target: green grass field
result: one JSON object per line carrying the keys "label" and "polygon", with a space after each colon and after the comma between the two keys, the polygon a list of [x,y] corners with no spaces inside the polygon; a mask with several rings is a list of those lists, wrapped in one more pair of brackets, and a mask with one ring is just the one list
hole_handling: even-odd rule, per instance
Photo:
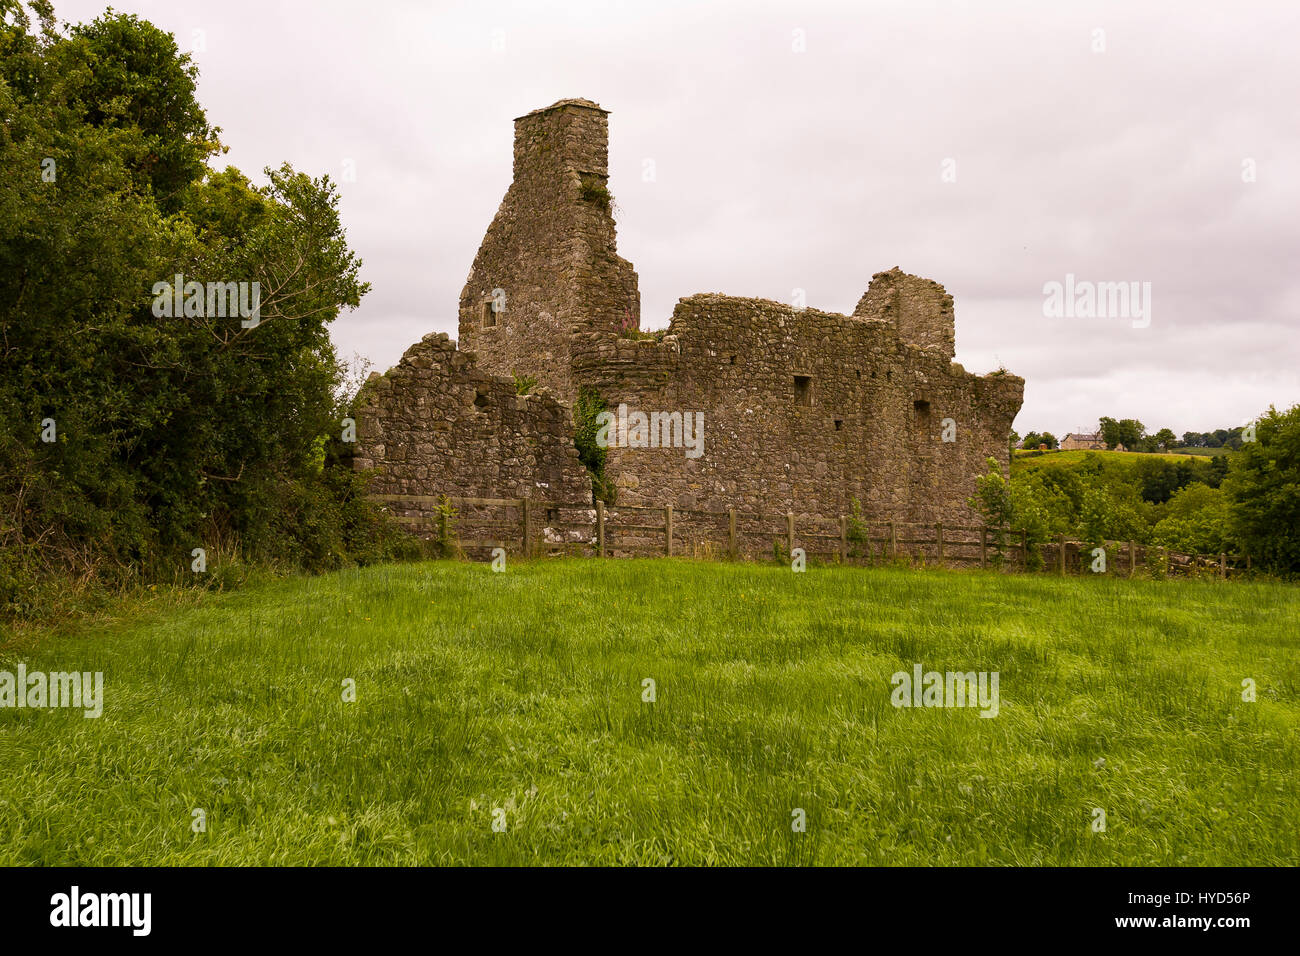
{"label": "green grass field", "polygon": [[[104,716],[94,720],[66,710],[0,709],[0,864],[1052,864],[1295,865],[1300,862],[1300,636],[1300,590],[1274,584],[1077,579],[898,569],[812,568],[800,575],[778,566],[588,559],[513,564],[501,575],[473,563],[432,562],[280,580],[171,607],[161,598],[117,623],[11,640],[0,652],[0,669],[104,671]],[[920,663],[926,669],[999,672],[1001,711],[891,707],[891,675]],[[1242,701],[1243,678],[1257,682],[1257,702]],[[206,812],[206,832],[193,832],[194,809]],[[356,702],[343,701],[344,680],[356,680]],[[1094,807],[1105,811],[1105,832],[1093,832]],[[655,680],[656,701],[643,702],[644,679]],[[793,832],[794,810],[806,813],[806,832]]]}
{"label": "green grass field", "polygon": [[1104,461],[1112,461],[1130,463],[1144,459],[1158,459],[1177,463],[1192,458],[1207,458],[1214,457],[1207,451],[1204,455],[1197,452],[1145,453],[1136,452],[1071,450],[1067,451],[1048,451],[1037,455],[1017,449],[1012,459],[1017,468],[1029,468],[1058,465],[1077,465],[1082,463],[1088,455],[1095,455]]}

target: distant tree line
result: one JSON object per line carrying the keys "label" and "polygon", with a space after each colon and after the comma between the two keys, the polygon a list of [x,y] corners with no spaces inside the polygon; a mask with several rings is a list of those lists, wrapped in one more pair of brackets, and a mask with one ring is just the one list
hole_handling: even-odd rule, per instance
{"label": "distant tree line", "polygon": [[[1243,443],[1244,426],[1220,429],[1209,432],[1185,432],[1180,440],[1170,428],[1161,428],[1151,434],[1139,420],[1101,417],[1097,430],[1107,448],[1113,450],[1121,446],[1128,451],[1151,453],[1181,448],[1239,449]],[[1056,436],[1049,432],[1030,431],[1023,437],[1022,446],[1026,449],[1036,449],[1044,445],[1049,449],[1058,449],[1060,444]],[[1020,441],[1013,432],[1012,442]]]}
{"label": "distant tree line", "polygon": [[[1223,430],[1228,440],[1237,439],[1233,454],[1173,461],[1169,457],[1127,458],[1086,454],[1082,462],[1056,461],[1051,456],[1014,460],[1009,480],[994,463],[979,482],[979,494],[972,502],[990,521],[1003,520],[1026,531],[1032,542],[1043,542],[1064,534],[1084,541],[1127,540],[1201,554],[1225,552],[1250,554],[1256,567],[1284,575],[1300,575],[1300,407],[1281,412],[1271,408],[1248,429]],[[1115,443],[1134,436],[1130,426],[1120,421],[1122,432],[1110,434]],[[1138,443],[1148,439],[1138,422]],[[1220,433],[1206,433],[1217,447]]]}

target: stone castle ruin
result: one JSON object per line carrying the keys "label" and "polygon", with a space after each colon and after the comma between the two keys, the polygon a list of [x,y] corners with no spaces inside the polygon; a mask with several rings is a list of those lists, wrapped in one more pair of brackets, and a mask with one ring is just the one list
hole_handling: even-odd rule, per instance
{"label": "stone castle ruin", "polygon": [[[385,376],[372,376],[358,399],[355,467],[376,472],[370,489],[412,520],[427,517],[434,497],[522,499],[592,508],[594,484],[574,445],[574,403],[598,400],[622,419],[613,426],[602,479],[618,505],[778,514],[825,519],[851,513],[855,500],[868,518],[906,522],[978,522],[967,503],[989,456],[1007,466],[1009,428],[1021,405],[1024,380],[1001,371],[978,377],[954,362],[954,302],[940,284],[893,269],[875,275],[851,316],[710,292],[680,299],[665,333],[641,333],[638,282],[633,266],[618,255],[608,182],[608,113],[592,102],[572,98],[516,119],[513,181],[478,251],[459,302],[459,348],[444,335],[425,336]],[[681,423],[703,418],[702,444],[692,456],[673,444]],[[666,419],[661,440],[650,442],[634,426],[637,412]],[[536,380],[532,395],[516,395],[517,380]]]}

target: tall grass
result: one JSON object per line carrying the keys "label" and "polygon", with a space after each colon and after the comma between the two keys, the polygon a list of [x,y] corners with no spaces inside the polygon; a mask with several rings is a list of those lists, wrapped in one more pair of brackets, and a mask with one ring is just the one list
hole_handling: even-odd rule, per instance
{"label": "tall grass", "polygon": [[[136,609],[131,617],[0,651],[0,669],[104,671],[106,703],[99,720],[64,710],[0,710],[0,862],[7,864],[997,864],[1268,865],[1300,863],[1299,591],[1282,585],[1041,578],[958,572],[725,565],[665,560],[513,562],[503,575],[476,564],[444,562],[378,567],[262,583],[181,606]],[[890,675],[918,663],[928,670],[999,671],[1000,716],[983,720],[974,709],[893,708]],[[1242,701],[1242,679],[1256,681],[1258,701]],[[1106,831],[1093,832],[1094,807],[1106,811]],[[193,833],[194,809],[206,812],[206,832]],[[792,831],[794,810],[805,811],[807,832]],[[356,702],[343,701],[344,680],[356,681]],[[655,702],[643,701],[645,679],[654,680]]]}

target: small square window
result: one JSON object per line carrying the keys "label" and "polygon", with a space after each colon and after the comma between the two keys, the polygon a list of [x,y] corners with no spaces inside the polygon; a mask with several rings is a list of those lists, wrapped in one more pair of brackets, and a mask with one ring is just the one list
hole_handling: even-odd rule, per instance
{"label": "small square window", "polygon": [[843,421],[839,419],[834,419],[834,430],[838,431],[842,430],[843,425]]}

